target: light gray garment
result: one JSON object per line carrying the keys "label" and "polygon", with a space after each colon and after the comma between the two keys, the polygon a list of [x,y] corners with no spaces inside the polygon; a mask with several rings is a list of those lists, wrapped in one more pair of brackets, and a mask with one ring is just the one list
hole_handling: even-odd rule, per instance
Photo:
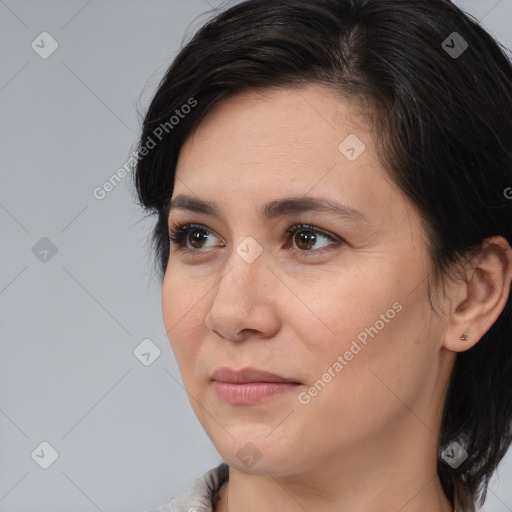
{"label": "light gray garment", "polygon": [[229,466],[224,462],[205,473],[195,481],[191,489],[181,496],[172,498],[168,504],[163,505],[156,509],[144,512],[214,512],[213,504],[213,500],[219,489],[229,479]]}

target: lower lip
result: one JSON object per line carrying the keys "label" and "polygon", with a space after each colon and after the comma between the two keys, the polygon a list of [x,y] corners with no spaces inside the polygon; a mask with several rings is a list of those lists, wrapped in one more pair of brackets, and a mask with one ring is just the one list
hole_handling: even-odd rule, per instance
{"label": "lower lip", "polygon": [[254,404],[268,399],[281,394],[297,387],[299,384],[287,382],[277,382],[269,383],[263,382],[241,383],[230,383],[217,381],[213,381],[216,391],[221,398],[231,404],[242,405]]}

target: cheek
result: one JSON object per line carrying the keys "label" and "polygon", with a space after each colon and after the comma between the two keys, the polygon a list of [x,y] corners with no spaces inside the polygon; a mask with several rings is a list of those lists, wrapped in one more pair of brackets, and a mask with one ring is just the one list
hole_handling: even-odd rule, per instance
{"label": "cheek", "polygon": [[172,271],[168,268],[164,278],[161,300],[163,321],[168,339],[181,371],[186,373],[200,347],[205,328],[205,319],[206,315],[204,301],[208,298],[204,296],[204,290],[198,287],[194,287],[184,274],[177,271]]}
{"label": "cheek", "polygon": [[318,360],[325,364],[325,356],[331,357],[349,350],[355,340],[363,347],[390,330],[390,326],[398,321],[403,314],[404,305],[403,286],[398,275],[384,277],[383,265],[369,265],[364,268],[358,268],[357,271],[345,269],[320,273],[294,282],[294,296],[287,303],[287,317],[294,320],[293,324],[303,341],[304,347],[314,360]]}
{"label": "cheek", "polygon": [[[431,340],[433,336],[429,303],[424,286],[420,286],[411,294],[411,284],[417,274],[419,280],[421,269],[400,267],[400,272],[395,268],[386,272],[384,265],[374,265],[355,273],[340,273],[331,277],[319,287],[311,287],[311,283],[296,288],[297,295],[301,298],[302,308],[294,310],[290,308],[287,313],[296,319],[294,330],[302,345],[303,351],[302,356],[308,384],[317,384],[318,392],[312,389],[312,393],[329,395],[322,390],[329,388],[336,394],[335,402],[353,402],[353,394],[366,398],[357,402],[363,407],[372,402],[377,408],[382,394],[374,392],[379,388],[389,395],[389,391],[379,378],[395,389],[407,389],[414,393],[415,382],[419,382],[434,357]],[[310,307],[312,311],[308,311],[304,304]]]}
{"label": "cheek", "polygon": [[[385,294],[381,287],[354,295],[352,303],[325,319],[336,329],[336,335],[317,339],[318,346],[309,345],[308,367],[309,387],[301,398],[304,405],[302,411],[314,423],[324,423],[327,417],[332,428],[323,426],[326,435],[356,437],[382,428],[404,411],[404,404],[414,404],[434,363],[435,352],[432,348],[432,332],[429,333],[429,303],[422,290],[412,294],[397,294],[392,290]],[[326,298],[326,304],[332,301]]]}

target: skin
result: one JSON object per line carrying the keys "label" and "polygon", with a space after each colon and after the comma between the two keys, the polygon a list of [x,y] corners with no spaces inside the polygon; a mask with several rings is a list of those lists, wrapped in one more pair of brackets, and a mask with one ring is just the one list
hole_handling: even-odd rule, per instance
{"label": "skin", "polygon": [[[501,237],[492,238],[487,249],[460,278],[447,281],[444,294],[431,288],[440,316],[433,314],[427,293],[430,264],[421,218],[383,169],[376,152],[368,119],[353,104],[321,86],[310,85],[299,88],[244,92],[232,97],[208,114],[182,148],[177,166],[173,198],[183,193],[218,204],[222,218],[177,208],[170,211],[169,224],[198,223],[210,231],[197,246],[185,241],[193,255],[172,244],[162,290],[163,320],[194,412],[223,459],[230,465],[230,477],[216,498],[215,510],[235,512],[275,511],[446,512],[454,510],[442,490],[436,471],[438,435],[447,383],[458,351],[467,350],[483,336],[505,307],[512,274],[511,248]],[[220,365],[237,369],[253,366],[302,383],[292,390],[255,405],[231,405],[217,396],[209,375]],[[257,217],[262,204],[285,196],[327,197],[361,211],[368,222],[340,218],[321,212],[305,212],[268,220]],[[299,403],[298,394],[306,391],[348,350],[361,332],[373,325],[396,303],[403,307],[361,349],[308,404]],[[308,250],[298,233],[287,241],[286,228],[305,222],[345,241],[338,244],[318,234],[307,259],[300,255]],[[355,134],[367,147],[355,161],[348,160],[337,147],[350,134]],[[236,252],[237,246],[250,235],[264,251],[250,264]],[[236,454],[250,441],[262,456],[249,468]],[[468,341],[458,339],[467,331]]]}

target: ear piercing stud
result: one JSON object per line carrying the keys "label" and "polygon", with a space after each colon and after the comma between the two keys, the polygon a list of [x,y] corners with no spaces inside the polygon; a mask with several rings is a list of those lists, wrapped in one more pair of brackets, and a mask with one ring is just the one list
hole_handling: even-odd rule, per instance
{"label": "ear piercing stud", "polygon": [[460,340],[465,341],[469,340],[468,339],[468,337],[467,333],[465,333],[460,336]]}

